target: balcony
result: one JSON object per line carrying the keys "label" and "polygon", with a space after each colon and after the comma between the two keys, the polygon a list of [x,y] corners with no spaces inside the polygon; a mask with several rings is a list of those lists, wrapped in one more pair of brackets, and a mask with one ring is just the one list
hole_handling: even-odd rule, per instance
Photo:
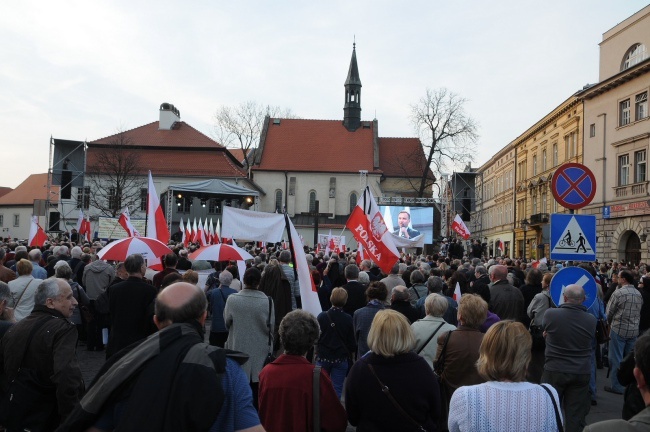
{"label": "balcony", "polygon": [[530,225],[537,225],[544,224],[549,222],[549,217],[550,217],[548,213],[539,213],[531,215],[530,220]]}
{"label": "balcony", "polygon": [[648,182],[641,182],[637,183],[623,186],[614,187],[616,197],[625,197],[639,195],[646,195],[648,191]]}

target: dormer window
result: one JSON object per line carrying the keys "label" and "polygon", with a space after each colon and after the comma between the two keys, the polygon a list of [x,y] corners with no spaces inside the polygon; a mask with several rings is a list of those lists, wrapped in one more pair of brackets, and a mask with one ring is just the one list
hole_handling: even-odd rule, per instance
{"label": "dormer window", "polygon": [[641,62],[647,58],[647,53],[645,45],[641,44],[635,44],[628,50],[625,56],[621,67],[621,71],[625,70]]}

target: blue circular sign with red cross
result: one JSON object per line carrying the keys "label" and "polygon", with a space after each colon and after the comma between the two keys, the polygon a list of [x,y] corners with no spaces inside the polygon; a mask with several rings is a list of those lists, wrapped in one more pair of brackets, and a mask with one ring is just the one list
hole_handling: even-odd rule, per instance
{"label": "blue circular sign with red cross", "polygon": [[591,170],[582,164],[576,163],[566,163],[559,167],[553,176],[551,184],[551,190],[556,201],[565,208],[576,210],[588,205],[594,198],[596,191],[596,180],[594,175]]}

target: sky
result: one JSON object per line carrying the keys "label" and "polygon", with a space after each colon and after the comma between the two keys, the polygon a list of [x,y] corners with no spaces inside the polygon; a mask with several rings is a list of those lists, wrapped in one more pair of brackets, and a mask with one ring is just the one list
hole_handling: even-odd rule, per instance
{"label": "sky", "polygon": [[291,109],[294,114],[304,119],[343,119],[344,86],[355,39],[362,86],[362,120],[378,119],[380,137],[415,136],[409,116],[411,108],[429,89],[444,87],[466,99],[465,110],[479,125],[478,150],[473,165],[477,167],[586,84],[598,82],[599,43],[604,32],[649,4],[638,0],[457,1],[419,0],[400,2],[379,0],[310,2],[296,1],[247,1],[197,0],[190,2],[105,0],[48,2],[27,0],[13,3],[0,14],[0,186],[15,187],[31,174],[48,172],[50,138],[90,141],[158,120],[158,108],[165,101],[179,108],[182,120],[209,136],[213,136],[213,117],[219,106],[234,106],[247,101]]}

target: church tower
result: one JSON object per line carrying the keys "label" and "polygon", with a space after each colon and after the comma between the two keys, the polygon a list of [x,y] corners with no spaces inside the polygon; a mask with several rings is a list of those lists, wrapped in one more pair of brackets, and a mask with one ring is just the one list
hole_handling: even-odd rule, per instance
{"label": "church tower", "polygon": [[356,43],[354,43],[352,55],[347,78],[344,85],[345,89],[344,119],[343,124],[348,130],[352,132],[359,128],[361,123],[361,111],[360,98],[362,85],[360,80],[356,56]]}

